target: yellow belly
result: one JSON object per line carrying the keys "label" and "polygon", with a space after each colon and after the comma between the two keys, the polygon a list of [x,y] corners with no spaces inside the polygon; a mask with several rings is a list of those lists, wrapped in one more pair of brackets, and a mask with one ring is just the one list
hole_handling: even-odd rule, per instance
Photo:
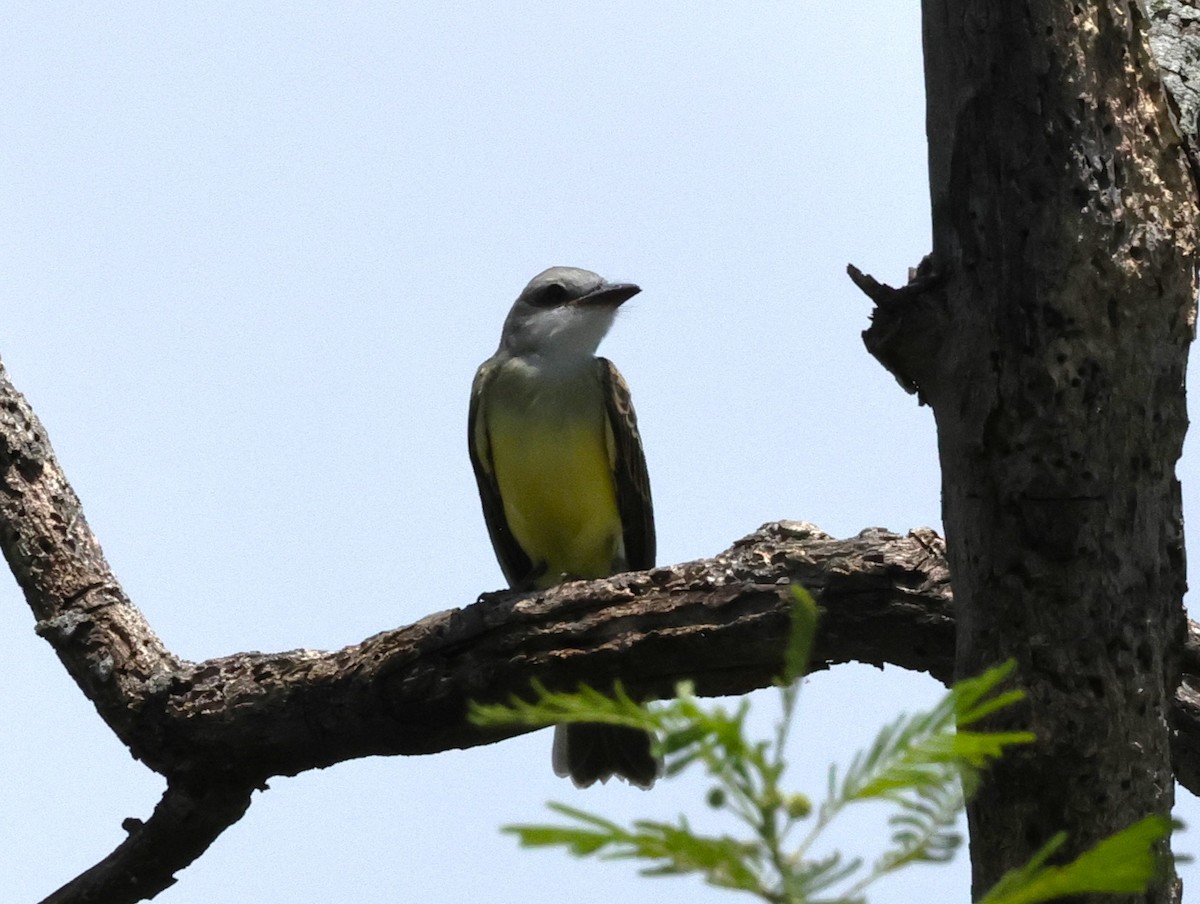
{"label": "yellow belly", "polygon": [[563,577],[594,578],[612,574],[617,563],[621,529],[603,420],[539,423],[534,419],[497,413],[489,422],[493,463],[506,518],[512,533],[535,566],[544,563],[545,568],[536,585],[541,589],[559,582]]}

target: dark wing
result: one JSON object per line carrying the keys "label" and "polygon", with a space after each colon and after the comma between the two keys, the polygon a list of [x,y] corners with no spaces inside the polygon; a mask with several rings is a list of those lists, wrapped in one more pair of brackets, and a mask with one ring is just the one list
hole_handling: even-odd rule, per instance
{"label": "dark wing", "polygon": [[468,419],[468,447],[486,523],[495,554],[510,587],[514,589],[528,589],[535,576],[532,564],[512,533],[507,522],[494,468],[486,412],[481,405],[484,389],[496,373],[496,365],[490,361],[479,367],[472,388]]}
{"label": "dark wing", "polygon": [[606,358],[597,358],[604,392],[608,424],[613,448],[613,465],[618,507],[622,522],[627,568],[631,570],[645,570],[655,566],[656,541],[650,485],[640,436],[628,386],[615,366]]}

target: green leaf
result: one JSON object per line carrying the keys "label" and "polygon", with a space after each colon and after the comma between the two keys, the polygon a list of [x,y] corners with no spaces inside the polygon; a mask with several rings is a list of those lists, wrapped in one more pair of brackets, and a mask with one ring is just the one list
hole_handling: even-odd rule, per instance
{"label": "green leaf", "polygon": [[[798,697],[797,682],[781,687],[783,712],[770,742],[749,737],[745,729],[750,703],[744,699],[734,711],[698,700],[690,684],[678,684],[675,699],[644,709],[617,684],[610,696],[584,686],[572,694],[551,692],[535,681],[532,702],[513,697],[507,704],[473,707],[472,718],[482,723],[534,725],[567,722],[600,722],[653,730],[661,740],[656,748],[667,755],[667,777],[701,765],[709,777],[707,799],[718,817],[740,823],[743,837],[696,834],[683,816],[673,823],[644,820],[625,826],[588,812],[559,804],[549,805],[568,825],[515,825],[505,828],[525,846],[557,846],[577,856],[639,860],[642,873],[649,876],[696,874],[712,885],[746,891],[771,904],[820,904],[817,895],[843,893],[825,904],[861,902],[861,891],[880,876],[914,862],[939,862],[949,859],[962,841],[953,828],[964,790],[973,790],[980,770],[1014,744],[1030,742],[1033,736],[1024,732],[991,733],[956,727],[956,720],[970,722],[1022,698],[1019,691],[996,692],[1013,665],[1007,664],[955,687],[929,712],[901,717],[880,731],[873,744],[855,757],[842,778],[831,768],[827,798],[813,815],[808,799],[782,784],[787,766],[786,745]],[[891,847],[866,871],[860,858],[806,856],[810,847],[843,806],[863,799],[890,802]],[[797,588],[793,632],[786,653],[785,676],[798,677],[807,665],[818,611],[810,596]],[[803,820],[808,832],[799,844],[787,840]]]}
{"label": "green leaf", "polygon": [[642,869],[643,874],[652,876],[700,873],[710,883],[718,886],[752,891],[762,886],[756,867],[761,855],[758,846],[728,837],[707,837],[694,833],[683,818],[677,825],[651,821],[636,821],[630,831],[599,816],[561,804],[551,803],[551,809],[586,826],[512,825],[502,830],[517,836],[524,847],[560,846],[577,856],[598,855],[606,859],[639,859],[651,862]]}
{"label": "green leaf", "polygon": [[835,852],[829,856],[820,860],[808,861],[798,866],[792,874],[783,878],[783,889],[788,901],[807,901],[816,895],[845,880],[862,866],[862,858],[854,858],[844,864],[840,852]]}
{"label": "green leaf", "polygon": [[553,724],[576,722],[601,723],[641,729],[652,733],[660,728],[663,718],[648,710],[630,698],[620,682],[615,682],[611,694],[605,694],[586,685],[580,685],[575,693],[549,691],[541,682],[534,679],[530,684],[536,698],[531,702],[511,694],[506,704],[480,704],[471,700],[467,716],[472,723],[484,726],[506,726],[511,725],[543,727]]}
{"label": "green leaf", "polygon": [[1030,744],[1036,740],[1036,736],[1030,732],[984,732],[964,731],[960,728],[952,737],[952,750],[947,758],[963,762],[976,769],[982,768],[992,761],[1001,757],[1008,746]]}
{"label": "green leaf", "polygon": [[1172,823],[1165,817],[1152,815],[1103,840],[1068,864],[1061,866],[1044,866],[1045,862],[1065,841],[1066,835],[1060,832],[1038,851],[1027,865],[1007,873],[979,904],[1034,904],[1073,895],[1093,893],[1141,893],[1154,877],[1160,866],[1155,849],[1158,842],[1169,835]]}
{"label": "green leaf", "polygon": [[575,856],[586,856],[597,852],[607,845],[613,843],[613,839],[606,834],[592,831],[563,827],[540,825],[515,825],[502,827],[502,831],[518,836],[521,847],[537,847],[562,846]]}
{"label": "green leaf", "polygon": [[1018,689],[1005,692],[985,701],[984,698],[1016,669],[1016,659],[1010,659],[1005,662],[990,669],[978,677],[961,680],[955,683],[951,693],[954,698],[957,725],[961,728],[980,720],[990,713],[1024,699],[1024,692]]}
{"label": "green leaf", "polygon": [[820,610],[812,596],[805,588],[799,585],[791,585],[793,600],[790,613],[791,619],[790,631],[784,657],[784,670],[777,683],[782,686],[792,685],[807,673],[810,657],[819,619]]}

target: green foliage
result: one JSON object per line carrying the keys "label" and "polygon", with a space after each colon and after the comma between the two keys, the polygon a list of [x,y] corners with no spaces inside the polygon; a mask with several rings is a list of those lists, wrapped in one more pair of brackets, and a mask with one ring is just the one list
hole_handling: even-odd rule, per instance
{"label": "green foliage", "polygon": [[[610,697],[585,687],[573,694],[551,692],[535,682],[533,702],[513,698],[508,705],[473,706],[472,719],[481,724],[538,726],[566,722],[601,722],[654,732],[669,777],[701,767],[714,783],[705,797],[709,807],[729,814],[741,827],[740,836],[706,836],[693,830],[684,816],[671,823],[640,819],[626,827],[589,812],[554,802],[548,807],[568,821],[567,825],[517,825],[504,827],[527,847],[561,846],[574,855],[639,860],[646,876],[697,873],[714,886],[747,892],[773,904],[853,904],[879,878],[914,863],[950,860],[963,841],[954,826],[967,795],[976,787],[981,772],[1010,746],[1033,742],[1029,732],[987,732],[973,727],[987,715],[1024,698],[1020,690],[998,690],[1015,666],[1010,662],[955,685],[932,711],[897,718],[843,772],[831,767],[823,800],[815,808],[809,797],[784,788],[785,751],[818,620],[818,609],[808,592],[796,588],[791,633],[779,682],[783,713],[771,740],[752,740],[746,734],[747,701],[731,712],[718,705],[702,705],[687,682],[679,685],[674,699],[648,708],[641,707],[618,686]],[[1137,823],[1063,866],[1044,865],[1064,841],[1056,837],[1026,866],[1005,876],[980,904],[1032,904],[1080,892],[1141,892],[1154,871],[1153,845],[1171,829],[1168,823],[1153,817]],[[889,846],[872,864],[836,853],[819,858],[810,853],[826,829],[847,808],[870,800],[891,805]]]}
{"label": "green foliage", "polygon": [[979,904],[1035,904],[1068,896],[1089,893],[1141,893],[1160,866],[1154,853],[1154,846],[1171,832],[1171,821],[1162,816],[1148,816],[1094,846],[1064,866],[1045,866],[1046,861],[1066,842],[1066,833],[1059,833],[1038,851],[1028,864],[1007,873],[982,900]]}

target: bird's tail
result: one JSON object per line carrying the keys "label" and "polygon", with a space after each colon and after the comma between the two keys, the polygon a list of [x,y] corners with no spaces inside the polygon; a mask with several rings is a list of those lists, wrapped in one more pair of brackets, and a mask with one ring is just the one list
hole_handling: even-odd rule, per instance
{"label": "bird's tail", "polygon": [[556,725],[552,759],[555,773],[563,778],[569,776],[577,787],[586,788],[598,780],[603,783],[614,775],[644,789],[651,788],[662,771],[663,762],[652,754],[652,736],[646,732],[626,727],[588,723],[573,723]]}

